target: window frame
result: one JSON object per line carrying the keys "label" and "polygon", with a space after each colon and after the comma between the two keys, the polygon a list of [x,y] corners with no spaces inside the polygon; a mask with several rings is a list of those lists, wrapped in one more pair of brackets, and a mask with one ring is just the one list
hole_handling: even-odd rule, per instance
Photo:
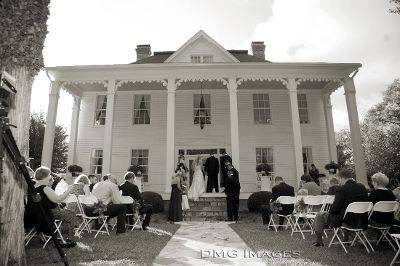
{"label": "window frame", "polygon": [[[256,167],[264,162],[261,161],[259,164],[257,161],[257,150],[260,149],[261,149],[261,157],[263,153],[262,150],[265,149],[270,149],[271,154],[272,158],[272,163],[270,162],[268,162],[268,152],[267,155],[267,161],[266,163],[271,166],[271,172],[274,173],[275,171],[275,161],[274,156],[275,158],[274,150],[273,146],[256,146],[255,149],[255,155],[256,159],[255,162],[256,168],[254,169],[258,168]],[[260,159],[262,160],[262,158]]]}
{"label": "window frame", "polygon": [[[197,111],[199,111],[203,110],[207,112],[208,109],[208,116],[204,116],[205,118],[205,125],[212,125],[212,112],[211,114],[212,109],[211,98],[211,94],[204,94],[194,93],[193,96],[193,115],[192,117],[193,125],[197,125],[196,126],[200,124],[200,120],[202,116],[196,116]],[[205,99],[205,108],[200,108],[201,95],[203,95]],[[196,106],[196,98],[197,94],[199,96],[199,100],[198,109]],[[206,103],[207,103],[207,99],[208,97],[209,108],[207,108]],[[196,123],[196,119],[197,117],[198,121]],[[207,119],[208,117],[208,121]]]}
{"label": "window frame", "polygon": [[[197,64],[210,64],[214,62],[213,60],[214,58],[212,54],[193,54],[191,55],[190,56],[190,63]],[[206,62],[205,58],[209,58],[210,60]],[[196,62],[194,62],[193,58],[196,58]]]}
{"label": "window frame", "polygon": [[[133,95],[132,114],[132,118],[131,122],[132,126],[139,126],[150,125],[151,123],[151,94],[135,94]],[[142,110],[147,110],[149,118],[149,123],[135,123],[136,118],[135,116],[135,112],[138,111],[144,111]],[[140,100],[139,98],[139,108],[135,108],[136,97],[144,97],[148,96],[149,100],[150,101],[145,101],[146,105],[148,102],[148,109],[140,109],[141,98]],[[140,118],[139,119],[140,121]]]}
{"label": "window frame", "polygon": [[[297,93],[297,100],[298,106],[299,120],[300,124],[302,124],[307,125],[311,123],[310,120],[309,106],[308,103],[307,94],[305,93]],[[302,119],[302,113],[307,115],[307,120],[305,123]],[[305,106],[302,106],[301,103],[305,103]],[[304,99],[300,99],[303,97],[304,95]]]}
{"label": "window frame", "polygon": [[[142,164],[138,165],[142,167],[145,166],[147,167],[146,171],[146,175],[143,174],[144,170],[142,173],[142,182],[144,182],[148,183],[149,174],[150,166],[149,160],[150,156],[150,149],[146,148],[131,148],[130,151],[129,161],[129,165],[131,166],[133,165],[132,162],[133,158],[147,158],[147,165]],[[133,157],[133,151],[139,151],[144,152],[142,151],[147,151],[147,157]]]}
{"label": "window frame", "polygon": [[[90,168],[89,170],[90,174],[97,175],[95,176],[99,179],[97,180],[101,180],[101,178],[103,174],[103,170],[102,165],[103,167],[104,152],[103,148],[92,148],[90,154]],[[96,152],[97,151],[101,151],[102,155],[101,157],[96,157],[94,156]],[[102,161],[102,163],[100,164],[93,164],[93,162],[95,159],[97,160],[101,159]],[[99,174],[96,173],[96,170],[99,166],[101,169],[101,173]],[[95,169],[94,171],[91,169]],[[93,168],[94,167],[96,168]]]}
{"label": "window frame", "polygon": [[[96,94],[94,106],[94,110],[93,125],[95,127],[101,127],[105,126],[106,122],[107,114],[107,107],[108,103],[107,94]],[[104,112],[104,124],[96,124],[96,119],[98,111],[99,112]],[[98,108],[98,105],[100,97],[102,97],[103,95],[106,102],[106,104],[105,108]],[[103,118],[100,115],[99,120]]]}
{"label": "window frame", "polygon": [[[302,149],[302,157],[303,167],[304,173],[309,173],[309,170],[311,166],[314,162],[313,158],[313,154],[312,147],[310,146],[303,146]],[[307,162],[305,162],[304,158],[307,158]],[[309,154],[311,158],[308,157]],[[306,157],[303,155],[306,154]],[[308,150],[309,152],[309,153],[307,152]],[[312,160],[309,160],[310,159]]]}
{"label": "window frame", "polygon": [[[254,93],[252,94],[253,110],[253,114],[254,124],[257,125],[272,125],[272,119],[271,104],[270,97],[269,93]],[[269,123],[267,118],[266,120],[266,123],[260,122],[257,121],[256,116],[256,111],[259,111],[259,116],[261,116],[261,111],[263,110],[268,110],[269,112]],[[259,99],[255,99],[255,96],[261,96],[262,94],[262,99],[258,98]],[[265,106],[260,107],[260,102],[263,102],[263,106],[264,104]],[[257,102],[259,106],[256,106],[256,102]],[[264,99],[264,97],[267,97],[267,100]]]}

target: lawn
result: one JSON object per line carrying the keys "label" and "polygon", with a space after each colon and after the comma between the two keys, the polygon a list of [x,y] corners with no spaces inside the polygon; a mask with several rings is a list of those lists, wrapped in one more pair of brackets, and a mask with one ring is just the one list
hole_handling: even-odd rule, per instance
{"label": "lawn", "polygon": [[[307,233],[304,241],[300,234],[295,234],[292,238],[289,230],[277,232],[266,230],[266,226],[262,224],[261,214],[242,214],[238,223],[230,225],[235,232],[240,236],[253,251],[259,254],[271,254],[269,253],[262,253],[262,251],[274,251],[278,252],[287,251],[297,251],[301,254],[298,258],[288,259],[275,259],[265,255],[264,257],[268,265],[389,265],[395,254],[388,244],[375,248],[375,243],[372,243],[375,249],[375,252],[368,254],[362,244],[356,244],[356,246],[348,248],[349,254],[346,254],[339,244],[328,248],[329,240],[324,238],[325,246],[317,248],[312,246],[314,237]],[[376,237],[371,238],[376,240]]]}
{"label": "lawn", "polygon": [[[70,249],[64,249],[71,265],[150,265],[154,259],[159,253],[179,227],[178,225],[171,224],[166,221],[165,214],[154,214],[151,222],[149,231],[134,230],[118,236],[115,234],[115,230],[110,233],[110,236],[104,235],[100,235],[94,240],[94,234],[84,234],[82,238],[78,240],[78,246]],[[35,237],[26,249],[27,265],[48,265],[61,264],[58,254],[52,243],[43,250],[39,239]],[[153,231],[151,228],[157,228]]]}

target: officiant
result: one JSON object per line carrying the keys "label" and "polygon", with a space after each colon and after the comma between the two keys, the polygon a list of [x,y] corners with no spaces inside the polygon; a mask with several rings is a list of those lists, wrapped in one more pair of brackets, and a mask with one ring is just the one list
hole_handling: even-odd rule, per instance
{"label": "officiant", "polygon": [[225,190],[226,196],[228,221],[238,221],[239,198],[241,186],[240,187],[239,175],[238,171],[234,168],[230,162],[226,162],[227,172],[227,177],[225,183]]}
{"label": "officiant", "polygon": [[228,162],[232,164],[232,158],[227,154],[225,150],[223,150],[222,155],[221,157],[220,155],[220,160],[221,174],[221,178],[220,183],[221,187],[225,187],[225,182],[227,175],[227,171],[226,162]]}
{"label": "officiant", "polygon": [[213,153],[211,152],[204,165],[204,169],[208,177],[207,186],[207,193],[211,193],[213,190],[213,188],[215,188],[215,192],[219,193],[218,182],[218,175],[220,166],[219,165],[219,160],[215,157]]}

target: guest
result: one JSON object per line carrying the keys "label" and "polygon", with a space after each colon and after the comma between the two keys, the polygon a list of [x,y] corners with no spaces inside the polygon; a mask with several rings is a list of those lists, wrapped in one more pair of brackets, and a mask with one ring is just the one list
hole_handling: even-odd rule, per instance
{"label": "guest", "polygon": [[[66,229],[65,234],[71,237],[75,236],[73,230],[76,223],[76,215],[66,209],[61,209],[59,205],[68,197],[72,188],[72,178],[65,178],[64,180],[68,185],[66,190],[63,194],[59,195],[50,187],[53,183],[53,178],[50,174],[51,172],[49,168],[42,166],[35,171],[34,177],[36,181],[34,194],[38,193],[41,198],[41,203],[48,221],[48,224],[41,215],[41,212],[37,203],[33,201],[31,197],[29,197],[25,212],[25,221],[28,226],[34,226],[37,230],[49,235],[55,230],[54,222],[56,218],[63,221],[61,229]],[[70,246],[76,246],[75,242],[68,240]]]}
{"label": "guest", "polygon": [[[386,187],[389,183],[388,177],[382,173],[378,172],[371,177],[371,179],[374,189],[369,195],[369,200],[374,204],[380,201],[395,201],[396,199],[392,191],[388,190]],[[394,213],[373,212],[370,218],[371,221],[383,224],[392,224],[394,217]]]}
{"label": "guest", "polygon": [[97,179],[96,175],[90,175],[88,177],[90,182],[89,189],[91,193],[93,189],[93,188],[97,182]]}
{"label": "guest", "polygon": [[309,190],[308,191],[308,195],[312,195],[313,196],[317,195],[321,195],[321,191],[322,193],[320,186],[318,186],[315,182],[311,177],[311,176],[304,174],[301,178],[301,180],[304,182],[301,186],[301,188]]}
{"label": "guest", "polygon": [[240,192],[240,186],[239,175],[238,171],[234,168],[232,164],[227,161],[226,163],[227,175],[225,181],[225,189],[227,208],[228,221],[238,221],[239,198]]}
{"label": "guest", "polygon": [[[106,175],[103,179],[103,181],[96,184],[96,185],[93,189],[92,194],[107,207],[106,211],[103,213],[110,218],[117,217],[117,234],[125,233],[126,229],[125,227],[126,213],[126,208],[125,204],[122,204],[121,201],[120,192],[119,192],[116,179],[110,175]],[[85,209],[89,216],[93,216],[98,215],[94,213],[94,208],[89,207]]]}
{"label": "guest", "polygon": [[319,171],[314,164],[311,164],[311,166],[309,170],[309,174],[316,184],[319,185]]}
{"label": "guest", "polygon": [[344,169],[339,174],[342,185],[337,190],[334,201],[329,211],[330,212],[319,212],[316,216],[313,227],[316,235],[316,241],[312,244],[317,247],[324,245],[322,240],[323,230],[326,226],[333,227],[339,227],[342,223],[354,227],[366,227],[368,222],[368,218],[365,214],[364,216],[347,214],[345,219],[343,219],[345,211],[348,205],[353,202],[363,202],[368,201],[368,195],[365,186],[360,183],[357,183],[352,177],[352,173],[348,170]]}
{"label": "guest", "polygon": [[90,189],[89,187],[90,183],[89,179],[86,175],[82,174],[78,176],[75,181],[74,184],[73,191],[72,189],[71,194],[80,195],[90,195]]}
{"label": "guest", "polygon": [[327,194],[328,195],[335,195],[337,190],[338,190],[339,186],[339,180],[336,178],[331,178],[330,182],[330,186],[328,191]]}
{"label": "guest", "polygon": [[[145,218],[142,224],[142,230],[146,230],[150,223],[151,216],[153,211],[153,209],[152,205],[148,204],[144,204],[143,199],[139,190],[139,189],[134,182],[136,177],[134,173],[132,172],[127,172],[124,177],[125,181],[123,184],[119,186],[119,188],[122,192],[122,196],[129,196],[134,200],[138,202],[140,206],[138,211],[140,215],[145,215]],[[127,209],[127,213],[133,213],[133,204],[128,204],[126,205]],[[133,217],[129,217],[130,219]],[[132,221],[129,222],[132,223]]]}
{"label": "guest", "polygon": [[180,187],[181,187],[180,182],[181,178],[180,175],[180,171],[178,171],[172,176],[171,185],[171,193],[170,198],[169,213],[168,220],[172,222],[178,222],[182,221],[182,197]]}
{"label": "guest", "polygon": [[[264,224],[268,224],[270,219],[270,216],[272,212],[271,209],[271,205],[275,203],[277,199],[281,196],[295,196],[293,187],[285,183],[282,177],[280,176],[276,176],[275,179],[275,184],[276,184],[272,189],[272,195],[271,204],[262,205],[261,207],[263,222]],[[277,212],[282,215],[288,215],[292,213],[294,209],[294,205],[282,205],[282,209]],[[283,225],[284,219],[283,217],[279,217],[279,225]]]}

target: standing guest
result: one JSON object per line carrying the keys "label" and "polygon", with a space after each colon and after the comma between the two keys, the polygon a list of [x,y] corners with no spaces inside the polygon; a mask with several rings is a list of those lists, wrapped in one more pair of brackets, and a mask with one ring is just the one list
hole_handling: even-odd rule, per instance
{"label": "standing guest", "polygon": [[[281,196],[294,196],[294,189],[291,185],[286,184],[281,176],[277,176],[276,178],[275,176],[275,184],[276,184],[272,189],[272,193],[271,204],[274,204],[277,199]],[[271,213],[272,213],[270,204],[266,204],[261,206],[262,216],[264,225],[269,223]],[[293,212],[294,208],[294,205],[283,205],[281,210],[278,213],[282,215],[288,215]],[[283,217],[279,217],[279,225],[283,225],[284,219]],[[306,193],[305,190],[304,193]]]}
{"label": "standing guest", "polygon": [[207,159],[204,166],[204,169],[207,174],[208,178],[207,185],[207,193],[211,193],[213,190],[213,188],[215,188],[215,192],[219,193],[218,182],[218,175],[220,166],[219,165],[219,161],[214,155],[212,151]]}
{"label": "standing guest", "polygon": [[334,196],[339,187],[339,180],[336,178],[331,178],[330,180],[330,184],[329,191],[328,189],[327,195],[332,195]]}
{"label": "standing guest", "polygon": [[[142,230],[146,230],[150,223],[151,216],[153,211],[153,209],[152,205],[148,204],[144,204],[143,199],[140,192],[138,187],[137,186],[134,182],[136,177],[134,173],[132,172],[127,172],[124,177],[125,181],[122,185],[119,186],[119,188],[122,192],[122,196],[129,196],[134,200],[138,202],[140,206],[139,209],[139,214],[141,215],[145,215],[145,218],[142,224]],[[128,204],[126,205],[127,209],[127,213],[133,213],[133,204]],[[129,222],[132,224],[132,221]],[[130,219],[132,218],[131,216]]]}
{"label": "standing guest", "polygon": [[309,170],[309,174],[316,184],[319,185],[319,171],[316,167],[315,164],[311,164],[311,166]]}
{"label": "standing guest", "polygon": [[[369,200],[374,204],[380,201],[395,201],[396,199],[392,191],[388,190],[386,187],[389,183],[389,179],[384,173],[378,172],[371,177],[371,179],[374,189],[369,195]],[[383,224],[392,224],[394,219],[394,213],[373,212],[370,218],[371,221]]]}
{"label": "standing guest", "polygon": [[[96,185],[93,189],[92,194],[102,203],[107,206],[107,210],[103,213],[110,218],[117,217],[117,234],[125,233],[126,229],[125,227],[126,213],[126,208],[125,204],[122,204],[120,193],[117,184],[117,180],[113,177],[111,175],[107,175],[105,179],[103,176],[103,181],[96,184]],[[95,216],[94,209],[95,208],[87,207],[86,211],[89,216]]]}
{"label": "standing guest", "polygon": [[225,182],[227,175],[227,171],[226,162],[232,163],[232,158],[227,154],[225,150],[223,150],[222,155],[220,158],[221,176],[220,185],[221,187],[225,187]]}
{"label": "standing guest", "polygon": [[90,182],[89,189],[91,193],[93,189],[93,188],[97,182],[97,178],[96,175],[91,174],[91,175],[88,176]]}
{"label": "standing guest", "polygon": [[303,185],[302,183],[301,188],[309,190],[308,191],[308,195],[316,196],[317,195],[321,195],[322,190],[321,189],[309,175],[304,174],[301,178],[301,180],[303,181]]}
{"label": "standing guest", "polygon": [[363,202],[368,201],[368,195],[365,186],[360,183],[357,183],[352,177],[352,173],[348,170],[344,169],[339,174],[341,180],[342,186],[339,187],[335,195],[335,198],[329,212],[319,212],[316,216],[313,226],[314,230],[315,230],[316,240],[312,245],[318,247],[324,245],[322,239],[323,231],[326,226],[333,227],[338,227],[344,224],[354,227],[360,227],[358,226],[367,227],[368,219],[367,215],[349,214],[343,219],[346,208],[350,203],[357,202]]}
{"label": "standing guest", "polygon": [[180,178],[180,173],[178,170],[173,176],[171,182],[171,193],[170,198],[169,213],[168,220],[172,222],[178,222],[182,221],[182,197],[180,188],[180,184],[181,176]]}
{"label": "standing guest", "polygon": [[228,221],[238,221],[239,198],[240,192],[239,172],[228,162],[226,162],[227,173],[227,177],[225,181],[225,189],[227,205],[227,209]]}

